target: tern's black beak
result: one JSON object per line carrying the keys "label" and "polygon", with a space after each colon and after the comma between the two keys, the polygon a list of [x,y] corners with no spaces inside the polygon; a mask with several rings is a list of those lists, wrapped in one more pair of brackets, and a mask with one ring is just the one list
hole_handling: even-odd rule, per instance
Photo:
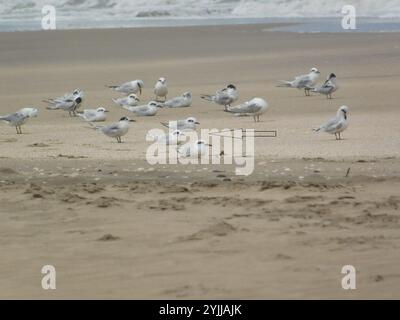
{"label": "tern's black beak", "polygon": [[136,120],[132,119],[130,119],[129,122],[136,122]]}
{"label": "tern's black beak", "polygon": [[199,125],[200,123],[196,121],[195,124]]}

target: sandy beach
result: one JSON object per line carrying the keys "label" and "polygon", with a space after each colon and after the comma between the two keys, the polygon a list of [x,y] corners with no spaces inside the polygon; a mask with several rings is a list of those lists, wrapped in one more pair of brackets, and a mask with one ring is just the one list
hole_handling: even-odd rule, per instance
{"label": "sandy beach", "polygon": [[[0,33],[0,114],[8,114],[26,106],[39,107],[39,117],[28,121],[21,136],[5,123],[0,122],[0,244],[2,255],[0,266],[0,298],[49,299],[73,298],[172,299],[299,299],[400,298],[400,234],[399,194],[400,178],[400,112],[398,88],[400,84],[400,33],[358,33],[304,34],[272,32],[267,24],[229,26]],[[195,116],[204,128],[242,128],[277,131],[277,138],[255,138],[255,171],[249,176],[237,176],[233,165],[149,165],[146,161],[146,133],[153,128],[161,128],[160,122]],[[108,107],[108,124],[129,113],[112,104],[111,99],[120,96],[104,86],[142,78],[145,84],[141,102],[152,100],[154,83],[160,76],[167,77],[170,97],[189,91],[194,95],[192,107],[182,109],[162,109],[155,117],[137,118],[121,144],[89,128],[88,124],[63,112],[47,110],[42,100],[79,88],[86,90],[83,108]],[[267,99],[270,108],[257,124],[248,117],[234,117],[215,105],[200,99],[201,94],[212,93],[230,83],[237,85],[241,103],[257,96]],[[276,87],[278,81],[305,73],[314,66],[319,68],[324,79],[331,71],[337,75],[340,88],[332,100],[316,95],[305,97],[302,91]],[[336,141],[332,135],[312,132],[313,128],[332,117],[341,105],[348,105],[350,126],[343,134],[344,141]],[[46,291],[41,288],[41,268],[49,263],[57,269],[57,289]],[[357,269],[357,290],[342,290],[341,267],[350,264]]]}

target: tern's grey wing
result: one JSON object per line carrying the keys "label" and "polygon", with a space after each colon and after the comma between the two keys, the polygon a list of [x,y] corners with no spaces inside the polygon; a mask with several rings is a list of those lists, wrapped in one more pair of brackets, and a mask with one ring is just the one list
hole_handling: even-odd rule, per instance
{"label": "tern's grey wing", "polygon": [[260,111],[261,110],[261,106],[260,106],[255,103],[249,103],[247,102],[240,105],[230,108],[229,109],[230,112],[237,113],[256,113]]}
{"label": "tern's grey wing", "polygon": [[175,97],[165,102],[164,105],[167,107],[173,107],[177,105],[181,105],[184,101],[184,98],[182,97]]}
{"label": "tern's grey wing", "polygon": [[311,83],[312,82],[309,76],[307,75],[300,77],[296,80],[297,87],[299,88],[303,88],[309,86]]}
{"label": "tern's grey wing", "polygon": [[325,84],[319,88],[318,88],[317,92],[324,94],[328,94],[332,92],[333,91],[335,87],[330,83],[326,83],[328,84]]}
{"label": "tern's grey wing", "polygon": [[337,121],[337,122],[333,124],[326,129],[324,129],[328,132],[336,132],[341,130],[341,128],[342,130],[344,125],[343,121]]}
{"label": "tern's grey wing", "polygon": [[120,128],[118,123],[116,123],[103,127],[101,127],[101,130],[106,133],[116,133],[120,131]]}
{"label": "tern's grey wing", "polygon": [[140,115],[140,114],[144,114],[149,111],[147,105],[141,105],[143,106],[130,107],[129,110]]}
{"label": "tern's grey wing", "polygon": [[227,105],[228,103],[229,105],[232,101],[232,96],[226,91],[220,91],[216,96],[216,101],[218,101],[218,103]]}
{"label": "tern's grey wing", "polygon": [[322,125],[321,124],[321,129],[328,132],[334,131],[341,123],[341,121],[336,117],[331,119]]}
{"label": "tern's grey wing", "polygon": [[19,112],[12,114],[0,118],[2,120],[9,122],[10,124],[17,125],[23,124],[24,122],[28,117],[23,114]]}
{"label": "tern's grey wing", "polygon": [[68,99],[64,101],[57,104],[56,107],[59,108],[64,109],[68,109],[74,106],[75,103],[74,100]]}
{"label": "tern's grey wing", "polygon": [[185,127],[186,125],[186,120],[178,120],[177,123],[177,129],[180,129]]}
{"label": "tern's grey wing", "polygon": [[97,113],[97,111],[95,110],[90,110],[88,109],[83,111],[84,116],[88,118],[92,118],[96,117]]}
{"label": "tern's grey wing", "polygon": [[131,90],[133,87],[131,83],[129,82],[125,83],[124,83],[119,86],[118,89],[121,90],[125,91],[126,90]]}

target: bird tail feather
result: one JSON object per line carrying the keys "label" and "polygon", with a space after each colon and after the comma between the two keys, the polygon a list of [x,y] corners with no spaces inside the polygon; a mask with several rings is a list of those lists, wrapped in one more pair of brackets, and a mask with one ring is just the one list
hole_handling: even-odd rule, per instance
{"label": "bird tail feather", "polygon": [[279,87],[291,87],[292,85],[290,81],[280,80],[278,85],[276,86]]}

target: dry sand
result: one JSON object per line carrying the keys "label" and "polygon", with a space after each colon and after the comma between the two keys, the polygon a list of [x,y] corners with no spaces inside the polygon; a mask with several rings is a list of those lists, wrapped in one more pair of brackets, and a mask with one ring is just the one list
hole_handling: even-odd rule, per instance
{"label": "dry sand", "polygon": [[[400,280],[399,228],[400,144],[398,89],[400,82],[400,34],[294,34],[269,32],[266,25],[250,26],[0,33],[0,79],[1,115],[28,105],[40,107],[40,116],[23,126],[24,135],[15,135],[15,129],[0,122],[0,243],[2,256],[0,266],[0,298],[254,298],[399,298]],[[248,128],[278,130],[278,139],[256,139],[255,173],[248,177],[235,176],[233,167],[228,165],[148,165],[145,161],[146,143],[144,137],[149,129],[159,127],[160,122],[189,116],[197,116],[202,128]],[[139,78],[146,82],[142,102],[151,99],[153,85],[159,76],[167,77],[172,97],[190,89],[194,97],[193,107],[179,110],[162,110],[153,118],[138,118],[121,145],[88,128],[86,124],[61,112],[46,111],[41,99],[62,94],[77,87],[85,89],[85,107],[107,106],[110,110],[109,119],[114,120],[127,113],[110,103],[115,94],[103,85]],[[199,98],[200,93],[210,93],[229,83],[237,84],[241,102],[258,95],[268,100],[271,110],[255,125],[250,118],[235,118]],[[336,72],[341,87],[332,101],[320,96],[306,97],[298,90],[275,88],[276,82],[305,72],[315,65],[324,73]],[[345,141],[336,141],[329,135],[312,133],[311,128],[334,115],[338,107],[345,104],[350,107],[350,127],[344,134]],[[48,263],[57,268],[57,291],[41,290],[41,267]],[[341,290],[341,267],[348,263],[357,268],[357,291]]]}

